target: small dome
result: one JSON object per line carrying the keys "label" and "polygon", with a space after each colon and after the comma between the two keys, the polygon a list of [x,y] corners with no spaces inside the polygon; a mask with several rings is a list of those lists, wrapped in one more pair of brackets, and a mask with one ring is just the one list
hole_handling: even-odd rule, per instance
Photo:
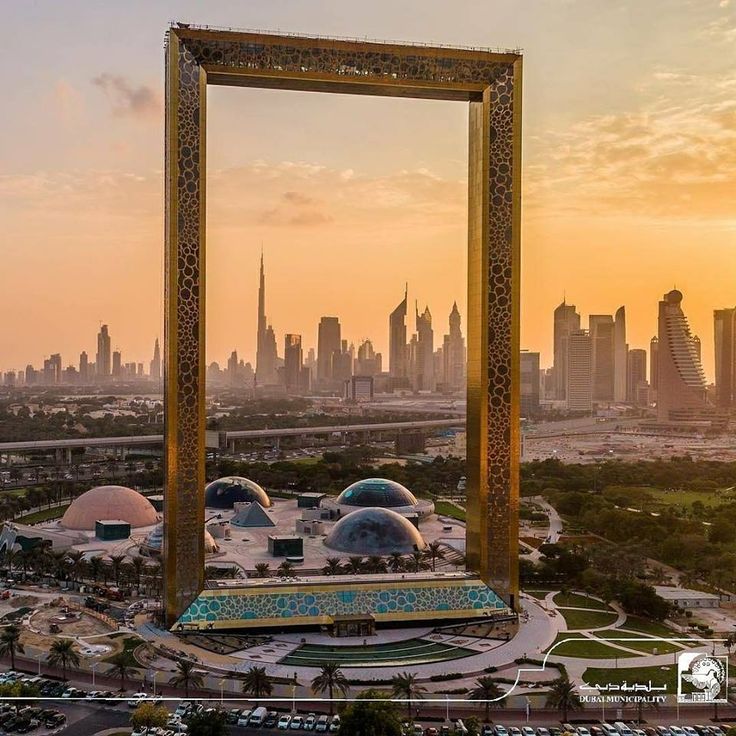
{"label": "small dome", "polygon": [[[163,523],[160,523],[148,534],[142,546],[150,552],[160,554],[163,543]],[[205,553],[210,554],[219,551],[219,547],[210,532],[204,529],[204,539]]]}
{"label": "small dome", "polygon": [[424,549],[426,544],[418,530],[406,518],[391,510],[382,508],[364,508],[349,514],[338,521],[324,540],[325,545],[339,551],[359,555],[387,555],[395,552],[408,553]]}
{"label": "small dome", "polygon": [[141,494],[132,489],[123,486],[108,485],[91,488],[73,501],[61,519],[61,526],[68,529],[93,531],[97,520],[122,520],[129,523],[133,528],[151,526],[157,523],[159,518],[154,506]]}
{"label": "small dome", "polygon": [[226,509],[233,509],[235,502],[257,502],[265,508],[272,506],[271,501],[266,492],[260,485],[243,477],[225,477],[213,481],[205,487],[205,506],[209,508]]}
{"label": "small dome", "polygon": [[412,506],[417,505],[417,499],[409,490],[402,485],[394,481],[380,478],[370,478],[358,481],[346,488],[337,498],[336,503],[351,506],[393,508]]}

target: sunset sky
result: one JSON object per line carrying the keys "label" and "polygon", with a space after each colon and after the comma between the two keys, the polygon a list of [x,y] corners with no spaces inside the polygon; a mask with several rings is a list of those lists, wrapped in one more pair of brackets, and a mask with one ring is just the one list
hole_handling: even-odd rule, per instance
{"label": "sunset sky", "polygon": [[[551,362],[552,309],[565,297],[583,313],[611,313],[623,303],[628,309],[630,347],[645,347],[656,330],[657,300],[675,284],[685,295],[683,306],[702,342],[705,370],[712,378],[713,308],[736,305],[736,0],[370,0],[262,0],[205,2],[9,1],[3,4],[4,35],[0,73],[4,95],[0,130],[0,371],[41,364],[47,354],[60,351],[65,364],[76,364],[82,348],[94,355],[98,324],[106,322],[124,361],[147,361],[162,330],[163,198],[163,36],[170,20],[234,27],[465,45],[520,47],[524,50],[524,150],[522,337],[524,347],[541,352],[543,366]],[[344,337],[356,342],[368,336],[387,354],[387,319],[409,281],[409,297],[432,310],[437,346],[456,298],[465,322],[467,106],[456,103],[217,88],[209,90],[208,197],[208,359],[223,363],[234,347],[247,361],[254,358],[259,252],[263,243],[268,275],[267,311],[282,353],[284,332],[302,333],[305,347],[315,346],[319,316],[340,315]]]}

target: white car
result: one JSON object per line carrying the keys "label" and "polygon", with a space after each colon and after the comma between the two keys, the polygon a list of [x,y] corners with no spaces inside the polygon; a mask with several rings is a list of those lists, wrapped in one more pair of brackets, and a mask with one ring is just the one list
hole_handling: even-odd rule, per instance
{"label": "white car", "polygon": [[590,736],[590,730],[583,726],[578,726],[576,730],[578,736]]}
{"label": "white car", "polygon": [[304,717],[300,715],[295,715],[291,720],[289,727],[290,730],[300,730],[304,728]]}
{"label": "white car", "polygon": [[699,736],[697,731],[696,730],[696,729],[691,726],[682,726],[684,732],[685,732],[686,736]]}
{"label": "white car", "polygon": [[277,726],[277,729],[282,730],[286,730],[289,728],[291,720],[291,716],[287,714],[280,716]]}
{"label": "white car", "polygon": [[237,722],[237,727],[247,727],[250,717],[252,713],[252,710],[243,710],[240,715]]}
{"label": "white car", "polygon": [[131,697],[127,702],[129,708],[135,708],[142,702],[147,698],[147,694],[143,692],[136,692]]}
{"label": "white car", "polygon": [[186,715],[191,707],[191,703],[187,701],[181,701],[177,706],[174,712],[174,716],[180,718]]}
{"label": "white car", "polygon": [[316,714],[310,712],[307,716],[304,722],[304,729],[309,731],[314,730],[317,720]]}
{"label": "white car", "polygon": [[524,736],[535,736],[535,730],[533,727],[529,726],[524,726],[521,728],[522,734]]}
{"label": "white car", "polygon": [[685,736],[685,731],[681,727],[674,725],[670,725],[669,728],[670,734],[673,736]]}
{"label": "white car", "polygon": [[340,727],[340,715],[334,715],[330,723],[329,728],[330,733],[334,733],[338,731]]}

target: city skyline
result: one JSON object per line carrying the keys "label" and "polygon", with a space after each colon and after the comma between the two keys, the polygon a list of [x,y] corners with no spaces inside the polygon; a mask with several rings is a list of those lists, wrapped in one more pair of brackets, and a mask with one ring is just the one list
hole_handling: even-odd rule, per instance
{"label": "city skyline", "polygon": [[[736,24],[734,3],[653,2],[630,7],[617,3],[467,3],[465,13],[455,15],[439,2],[411,3],[398,15],[389,3],[376,2],[349,18],[322,0],[303,10],[294,4],[243,7],[227,1],[205,10],[199,2],[158,2],[134,9],[140,36],[123,40],[105,30],[130,24],[132,9],[70,0],[61,12],[36,13],[20,3],[9,8],[7,22],[17,31],[8,42],[8,54],[27,57],[28,83],[15,89],[0,151],[5,287],[0,295],[3,315],[30,303],[21,329],[10,319],[0,326],[1,363],[6,369],[40,361],[45,345],[66,356],[78,353],[80,334],[94,334],[101,320],[114,325],[117,343],[137,360],[149,360],[151,336],[161,335],[161,143],[163,132],[160,59],[161,30],[172,17],[215,24],[363,36],[484,45],[506,42],[535,50],[526,63],[524,118],[522,345],[541,350],[543,365],[551,364],[551,327],[547,316],[564,295],[596,313],[611,313],[621,304],[628,306],[630,344],[644,346],[655,332],[658,296],[675,286],[688,295],[690,327],[703,339],[704,368],[710,381],[714,377],[712,310],[732,303],[731,286],[736,280],[732,194],[734,186],[734,45],[727,42]],[[467,117],[462,107],[444,103],[241,90],[210,90],[208,293],[210,353],[224,359],[235,343],[245,355],[253,352],[253,326],[231,318],[256,311],[256,287],[233,288],[231,276],[255,261],[262,240],[272,261],[272,295],[288,294],[295,273],[302,282],[298,298],[284,299],[268,313],[274,325],[286,328],[288,316],[342,313],[359,335],[379,335],[385,310],[395,305],[410,263],[421,263],[410,284],[440,315],[452,306],[452,293],[464,314]],[[62,58],[51,58],[48,52],[61,28],[69,42]],[[288,328],[311,343],[314,325],[293,323]],[[572,80],[547,72],[558,61],[571,70]],[[298,103],[300,124],[294,125],[288,110]],[[34,54],[19,45],[21,38],[33,38]],[[585,44],[568,43],[585,26]]]}

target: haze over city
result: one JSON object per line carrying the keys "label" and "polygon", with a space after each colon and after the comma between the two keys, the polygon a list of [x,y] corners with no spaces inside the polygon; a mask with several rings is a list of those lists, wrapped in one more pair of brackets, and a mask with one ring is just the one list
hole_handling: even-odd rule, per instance
{"label": "haze over city", "polygon": [[[584,313],[609,313],[626,304],[630,346],[645,347],[656,330],[657,300],[675,285],[683,292],[691,327],[702,338],[705,373],[713,378],[713,309],[736,303],[732,203],[736,118],[733,38],[736,12],[729,2],[617,3],[467,3],[465,16],[435,2],[356,6],[347,18],[337,3],[272,3],[265,7],[220,3],[202,19],[192,3],[134,3],[119,8],[75,1],[47,9],[41,22],[30,6],[17,4],[7,10],[9,55],[24,56],[25,86],[14,86],[0,151],[4,266],[0,306],[6,315],[23,313],[23,320],[2,321],[0,366],[16,369],[53,351],[71,359],[91,348],[100,322],[111,323],[117,344],[130,359],[148,362],[154,336],[161,335],[162,231],[162,99],[161,30],[172,17],[215,24],[402,39],[527,47],[524,112],[523,346],[542,352],[542,365],[552,364],[552,311],[564,295]],[[278,333],[303,333],[305,346],[315,345],[319,316],[338,313],[351,341],[370,337],[385,354],[386,318],[409,279],[410,291],[442,326],[456,298],[465,324],[465,267],[467,110],[451,103],[217,88],[209,93],[209,205],[208,356],[222,362],[234,347],[244,356],[255,355],[258,251],[263,242],[269,271],[268,314]],[[49,41],[63,31],[69,53],[55,55]],[[135,17],[136,37],[119,31]],[[21,134],[28,146],[14,146]]]}

